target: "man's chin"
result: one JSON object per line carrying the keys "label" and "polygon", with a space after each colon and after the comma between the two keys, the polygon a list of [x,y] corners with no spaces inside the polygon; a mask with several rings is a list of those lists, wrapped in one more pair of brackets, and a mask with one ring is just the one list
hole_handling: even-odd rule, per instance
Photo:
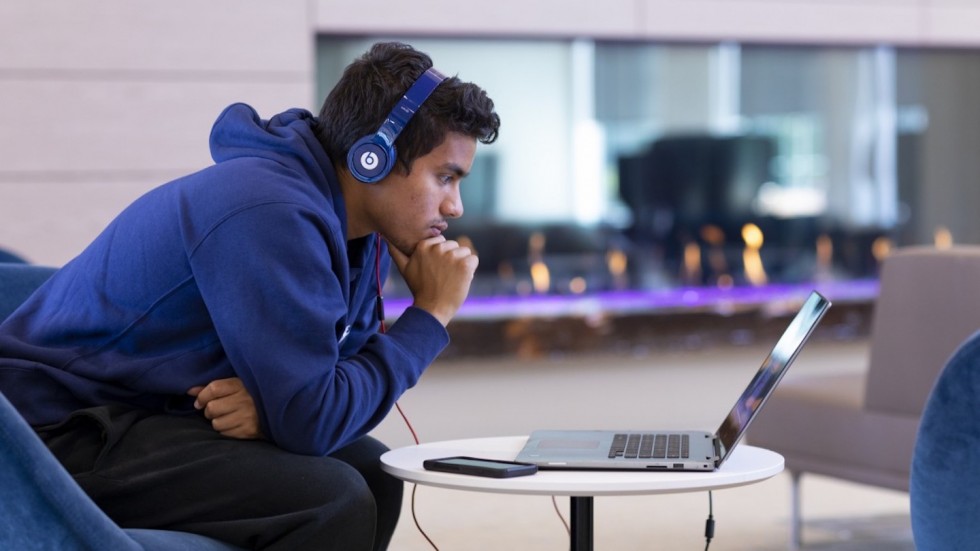
{"label": "man's chin", "polygon": [[406,256],[411,257],[415,250],[417,246],[419,241],[412,242],[410,245],[406,245],[403,241],[397,241],[390,239],[386,237],[385,239],[389,245],[395,248],[400,252]]}

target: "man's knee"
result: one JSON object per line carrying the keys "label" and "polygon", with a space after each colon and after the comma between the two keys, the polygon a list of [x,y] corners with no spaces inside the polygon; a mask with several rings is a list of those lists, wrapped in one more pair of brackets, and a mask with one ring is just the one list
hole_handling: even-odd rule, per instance
{"label": "man's knee", "polygon": [[358,471],[366,482],[376,500],[377,526],[375,544],[375,549],[385,549],[392,538],[400,516],[402,506],[404,486],[403,482],[384,472],[381,468],[380,456],[389,449],[384,444],[370,437],[365,436],[336,452],[331,456],[349,464]]}
{"label": "man's knee", "polygon": [[283,492],[291,502],[317,507],[324,503],[339,502],[345,508],[374,508],[375,500],[370,487],[361,472],[352,466],[336,459],[329,457],[298,456],[289,462],[290,466],[279,470],[277,477],[283,486],[289,486],[289,490]]}
{"label": "man's knee", "polygon": [[287,477],[280,478],[278,489],[279,499],[285,499],[288,503],[282,503],[284,515],[295,518],[296,524],[290,535],[290,545],[297,549],[309,548],[324,549],[372,549],[377,525],[377,506],[373,492],[359,472],[349,465],[335,459],[309,457],[299,462],[305,465],[294,465],[295,470]]}
{"label": "man's knee", "polygon": [[404,486],[403,482],[384,472],[381,468],[380,456],[390,449],[383,444],[370,436],[365,436],[334,453],[330,457],[340,460],[356,469],[367,483],[377,502],[379,509],[391,511],[396,517],[401,507]]}

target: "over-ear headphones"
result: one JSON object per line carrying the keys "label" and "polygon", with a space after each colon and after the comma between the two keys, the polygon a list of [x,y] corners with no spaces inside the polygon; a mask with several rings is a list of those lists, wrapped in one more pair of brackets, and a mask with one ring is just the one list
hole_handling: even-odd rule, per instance
{"label": "over-ear headphones", "polygon": [[397,103],[377,132],[359,139],[348,152],[347,164],[352,176],[365,183],[374,183],[388,175],[394,166],[397,154],[394,143],[398,136],[421,105],[446,77],[434,68],[430,68],[421,75]]}

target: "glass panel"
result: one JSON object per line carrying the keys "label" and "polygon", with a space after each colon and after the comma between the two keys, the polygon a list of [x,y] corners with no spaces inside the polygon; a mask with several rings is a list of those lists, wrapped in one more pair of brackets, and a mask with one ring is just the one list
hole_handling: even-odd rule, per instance
{"label": "glass panel", "polygon": [[[878,46],[794,46],[724,43],[686,44],[549,39],[401,38],[432,56],[438,68],[482,85],[494,99],[503,123],[498,143],[479,147],[473,175],[462,185],[466,216],[452,224],[452,235],[472,240],[482,259],[472,295],[585,294],[615,290],[754,287],[769,284],[873,280],[880,258],[896,245],[937,242],[980,242],[980,220],[967,205],[980,204],[980,185],[976,185],[980,120],[980,52],[907,49]],[[318,45],[318,96],[323,97],[345,65],[380,38],[322,37]]]}

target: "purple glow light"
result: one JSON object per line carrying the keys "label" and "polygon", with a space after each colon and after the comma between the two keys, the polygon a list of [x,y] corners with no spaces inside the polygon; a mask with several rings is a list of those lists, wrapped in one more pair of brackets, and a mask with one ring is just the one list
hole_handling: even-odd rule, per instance
{"label": "purple glow light", "polygon": [[[644,291],[612,291],[575,296],[567,295],[552,295],[472,297],[465,302],[458,313],[456,319],[480,320],[496,320],[510,318],[541,318],[586,316],[608,314],[652,313],[660,311],[666,313],[683,309],[729,311],[738,307],[757,306],[785,301],[800,302],[814,289],[832,301],[851,302],[871,301],[877,297],[879,284],[877,279],[864,280],[814,282],[795,284],[773,284],[756,287],[734,287],[726,289],[710,287],[689,287]],[[411,298],[386,299],[386,315],[390,320],[399,317],[411,303]]]}

